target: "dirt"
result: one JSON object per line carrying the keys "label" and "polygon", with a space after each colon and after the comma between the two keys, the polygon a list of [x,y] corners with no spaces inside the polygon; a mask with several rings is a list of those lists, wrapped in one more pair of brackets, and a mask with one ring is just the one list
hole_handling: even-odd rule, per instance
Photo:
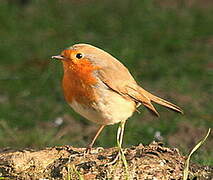
{"label": "dirt", "polygon": [[[84,180],[91,179],[145,179],[161,180],[172,179],[182,179],[184,165],[186,158],[179,153],[178,149],[164,147],[162,143],[153,142],[153,143],[147,146],[140,145],[124,149],[125,156],[129,167],[126,169],[122,161],[118,160],[112,163],[116,156],[118,151],[116,148],[105,149],[101,148],[93,148],[90,153],[86,153],[85,148],[76,148],[69,146],[53,147],[40,150],[23,150],[19,151],[3,150],[0,151],[0,177],[4,177],[10,179],[18,179],[22,180],[29,179],[79,179],[83,178]],[[193,164],[190,167],[190,179],[211,179],[213,176],[213,169],[209,167],[203,167]]]}

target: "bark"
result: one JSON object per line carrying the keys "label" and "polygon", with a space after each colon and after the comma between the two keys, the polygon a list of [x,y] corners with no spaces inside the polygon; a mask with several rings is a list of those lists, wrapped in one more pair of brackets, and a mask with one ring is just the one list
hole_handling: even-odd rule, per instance
{"label": "bark", "polygon": [[[93,148],[90,153],[86,153],[84,148],[75,148],[70,146],[66,146],[46,148],[42,150],[32,150],[30,149],[18,151],[4,150],[0,151],[0,178],[25,180],[32,179],[83,179],[87,180],[92,179],[142,179],[151,180],[182,179],[184,165],[186,158],[179,153],[178,149],[164,147],[161,143],[154,142],[147,146],[141,145],[123,149],[126,157],[128,168],[126,169],[122,160],[118,160],[113,162],[118,152],[116,148],[102,149],[104,148]],[[211,179],[213,176],[213,170],[209,167],[201,167],[194,164],[190,166],[190,179]]]}

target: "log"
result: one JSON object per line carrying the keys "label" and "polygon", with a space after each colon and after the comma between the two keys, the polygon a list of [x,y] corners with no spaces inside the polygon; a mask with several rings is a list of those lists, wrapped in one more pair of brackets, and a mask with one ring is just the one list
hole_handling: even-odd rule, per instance
{"label": "log", "polygon": [[[86,180],[95,179],[142,179],[151,180],[182,179],[183,175],[184,164],[187,157],[182,156],[176,148],[172,148],[164,147],[162,143],[154,142],[146,146],[141,145],[123,149],[127,161],[128,167],[126,169],[122,160],[113,161],[118,152],[117,148],[111,148],[107,149],[99,148],[93,148],[90,153],[86,153],[85,148],[75,148],[71,146],[50,147],[40,150],[36,150],[28,149],[15,151],[6,149],[0,151],[0,179],[17,179],[21,180],[38,179],[52,179],[56,180],[61,179],[82,179]],[[190,167],[190,179],[211,179],[213,176],[213,169],[206,166],[204,167],[193,164]]]}

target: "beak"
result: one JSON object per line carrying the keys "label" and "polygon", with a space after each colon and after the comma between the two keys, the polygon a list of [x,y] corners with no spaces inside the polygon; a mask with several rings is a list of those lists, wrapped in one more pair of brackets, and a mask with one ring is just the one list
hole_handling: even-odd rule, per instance
{"label": "beak", "polygon": [[61,60],[66,59],[64,57],[60,55],[55,55],[57,56],[53,56],[50,58],[55,59]]}

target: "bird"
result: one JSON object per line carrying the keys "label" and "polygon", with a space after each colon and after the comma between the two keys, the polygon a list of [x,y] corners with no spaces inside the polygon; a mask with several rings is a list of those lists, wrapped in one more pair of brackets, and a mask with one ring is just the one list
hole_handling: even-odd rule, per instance
{"label": "bird", "polygon": [[118,60],[110,54],[99,48],[89,44],[80,43],[66,48],[58,55],[52,56],[52,59],[59,59],[62,63],[64,72],[63,73],[62,86],[65,99],[72,108],[75,111],[88,120],[100,125],[98,130],[91,142],[87,147],[88,149],[92,148],[97,138],[103,130],[105,126],[120,123],[117,132],[117,145],[121,148],[124,132],[125,123],[129,117],[131,117],[140,105],[142,105],[148,109],[154,116],[159,116],[159,114],[152,103],[157,103],[176,112],[183,114],[183,109],[172,103],[154,95],[143,88],[137,83],[127,68]]}

